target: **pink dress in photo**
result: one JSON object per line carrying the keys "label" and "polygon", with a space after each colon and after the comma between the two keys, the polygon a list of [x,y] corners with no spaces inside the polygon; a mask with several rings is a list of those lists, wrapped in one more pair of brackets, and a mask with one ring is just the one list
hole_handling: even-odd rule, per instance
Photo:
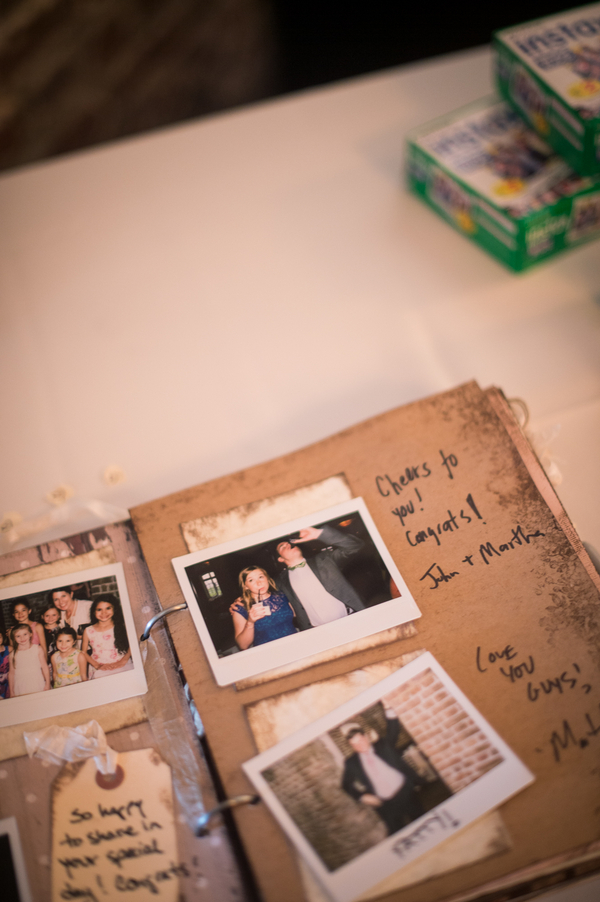
{"label": "pink dress in photo", "polygon": [[[87,635],[89,644],[88,654],[100,664],[112,664],[117,662],[125,656],[115,648],[114,635],[114,627],[104,631],[97,631],[93,625],[86,628],[84,635]],[[90,679],[95,679],[116,674],[133,669],[133,663],[130,658],[122,667],[118,667],[108,670],[92,669]]]}

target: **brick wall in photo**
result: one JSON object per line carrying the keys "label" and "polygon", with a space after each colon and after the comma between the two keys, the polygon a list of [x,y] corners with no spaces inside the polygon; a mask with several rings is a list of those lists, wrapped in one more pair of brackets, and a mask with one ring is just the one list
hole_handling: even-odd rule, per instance
{"label": "brick wall in photo", "polygon": [[329,869],[333,870],[380,842],[387,834],[382,822],[374,812],[350,798],[341,788],[342,770],[322,741],[316,740],[294,752],[268,769],[264,775],[272,790],[298,827]]}
{"label": "brick wall in photo", "polygon": [[394,710],[419,747],[427,756],[449,788],[454,792],[464,788],[501,762],[502,757],[471,718],[433,672],[428,669],[394,690],[385,700]]}
{"label": "brick wall in photo", "polygon": [[117,582],[116,578],[113,576],[108,576],[103,578],[91,580],[89,585],[90,589],[90,597],[92,600],[98,595],[110,593],[114,594],[119,597]]}

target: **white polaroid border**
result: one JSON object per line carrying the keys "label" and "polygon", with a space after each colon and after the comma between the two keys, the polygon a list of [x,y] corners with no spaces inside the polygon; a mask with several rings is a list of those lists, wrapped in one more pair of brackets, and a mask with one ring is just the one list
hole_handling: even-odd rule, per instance
{"label": "white polaroid border", "polygon": [[116,563],[104,566],[66,574],[0,590],[0,600],[10,599],[51,590],[68,584],[84,582],[110,576],[116,579],[134,666],[132,670],[95,680],[90,680],[61,688],[0,700],[0,727],[23,723],[64,714],[144,694],[148,691],[122,564]]}
{"label": "white polaroid border", "polygon": [[[431,654],[427,652],[351,700],[242,765],[244,770],[286,833],[324,888],[338,902],[348,902],[451,836],[531,783],[535,778],[470,702]],[[499,752],[503,760],[476,780],[405,827],[334,871],[328,870],[320,857],[296,825],[263,776],[264,770],[378,702],[396,688],[427,669],[435,674]]]}
{"label": "white polaroid border", "polygon": [[17,822],[15,817],[11,816],[0,820],[0,836],[8,836],[9,844],[13,868],[19,895],[19,902],[33,902],[26,870],[24,857],[19,835]]}
{"label": "white polaroid border", "polygon": [[[223,686],[290,663],[418,618],[421,614],[413,597],[384,543],[362,498],[355,498],[345,502],[246,536],[183,556],[172,559],[173,566],[218,685]],[[350,513],[359,513],[380,556],[402,596],[386,601],[338,620],[223,657],[219,657],[199,607],[187,573],[187,568],[194,564],[285,536],[304,528]]]}

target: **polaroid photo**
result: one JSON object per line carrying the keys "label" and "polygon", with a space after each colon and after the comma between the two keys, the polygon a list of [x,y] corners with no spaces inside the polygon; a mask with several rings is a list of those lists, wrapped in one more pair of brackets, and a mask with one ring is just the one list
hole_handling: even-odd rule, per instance
{"label": "polaroid photo", "polygon": [[46,579],[0,590],[0,727],[51,717],[143,694],[148,691],[124,576],[122,564],[115,563],[104,566]]}
{"label": "polaroid photo", "polygon": [[227,685],[413,620],[422,615],[360,497],[291,521],[174,559],[172,563],[218,685]]}
{"label": "polaroid photo", "polygon": [[3,902],[32,902],[32,898],[26,871],[23,853],[18,831],[17,821],[15,817],[0,819],[0,873],[2,881],[2,896]]}
{"label": "polaroid photo", "polygon": [[425,653],[391,675],[243,765],[244,770],[323,888],[338,902],[348,902],[448,838],[528,785],[534,777],[456,686],[432,655]]}

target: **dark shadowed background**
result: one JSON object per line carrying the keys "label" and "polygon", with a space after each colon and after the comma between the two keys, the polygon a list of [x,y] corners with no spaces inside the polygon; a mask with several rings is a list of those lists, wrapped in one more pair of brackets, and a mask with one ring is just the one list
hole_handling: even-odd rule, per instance
{"label": "dark shadowed background", "polygon": [[560,0],[505,3],[502,7],[480,5],[472,16],[455,4],[404,3],[396,0],[349,3],[339,0],[77,0],[2,0],[0,7],[0,169],[5,169],[261,99],[488,42],[491,30],[564,9]]}

